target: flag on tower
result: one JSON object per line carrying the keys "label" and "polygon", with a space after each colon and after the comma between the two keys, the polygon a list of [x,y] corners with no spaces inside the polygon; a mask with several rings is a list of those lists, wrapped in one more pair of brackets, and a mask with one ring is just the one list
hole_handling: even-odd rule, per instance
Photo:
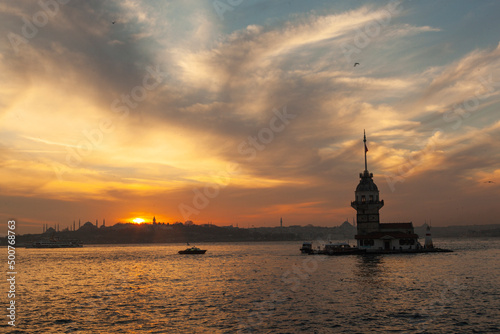
{"label": "flag on tower", "polygon": [[365,149],[365,153],[368,152],[368,149],[366,145],[366,133],[364,129],[364,138],[363,140]]}

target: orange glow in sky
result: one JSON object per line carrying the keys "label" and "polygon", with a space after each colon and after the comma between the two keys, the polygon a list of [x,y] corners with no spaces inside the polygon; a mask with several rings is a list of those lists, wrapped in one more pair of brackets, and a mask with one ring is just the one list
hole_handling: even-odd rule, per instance
{"label": "orange glow in sky", "polygon": [[[454,8],[434,8],[432,17],[426,2],[393,2],[389,5],[373,1],[358,2],[312,1],[265,2],[267,10],[259,10],[261,1],[249,1],[224,13],[225,21],[210,3],[196,6],[184,1],[116,1],[72,2],[69,7],[61,5],[48,24],[33,29],[41,8],[37,1],[21,0],[0,2],[0,30],[4,32],[0,48],[0,221],[20,220],[18,233],[40,233],[46,224],[72,229],[75,222],[105,221],[107,227],[119,222],[141,224],[187,222],[203,224],[267,227],[296,225],[339,226],[347,219],[352,222],[356,213],[350,204],[364,168],[364,129],[367,137],[367,167],[385,203],[380,215],[383,223],[411,221],[418,227],[431,219],[434,226],[499,223],[497,205],[500,188],[500,66],[499,21],[489,14],[500,10],[499,1],[454,2]],[[185,14],[188,20],[176,19]]]}

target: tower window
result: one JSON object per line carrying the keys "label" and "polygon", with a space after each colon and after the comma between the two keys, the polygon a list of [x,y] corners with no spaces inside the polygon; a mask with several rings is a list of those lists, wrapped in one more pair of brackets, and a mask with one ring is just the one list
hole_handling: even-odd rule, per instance
{"label": "tower window", "polygon": [[371,196],[370,194],[369,198],[370,202],[373,202],[373,198],[374,199],[372,194]]}
{"label": "tower window", "polygon": [[361,201],[363,203],[367,202],[366,201],[366,197],[363,195],[362,194]]}

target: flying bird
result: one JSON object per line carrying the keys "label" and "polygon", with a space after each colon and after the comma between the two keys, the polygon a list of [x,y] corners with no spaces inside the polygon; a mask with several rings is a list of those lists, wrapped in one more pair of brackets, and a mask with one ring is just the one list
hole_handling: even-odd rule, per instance
{"label": "flying bird", "polygon": [[354,63],[354,67],[358,66],[356,65],[361,65],[359,64],[361,63],[358,62]]}
{"label": "flying bird", "polygon": [[490,181],[486,181],[483,183],[496,183],[494,181],[488,180]]}
{"label": "flying bird", "polygon": [[113,24],[114,24],[117,22],[115,21],[110,22]]}

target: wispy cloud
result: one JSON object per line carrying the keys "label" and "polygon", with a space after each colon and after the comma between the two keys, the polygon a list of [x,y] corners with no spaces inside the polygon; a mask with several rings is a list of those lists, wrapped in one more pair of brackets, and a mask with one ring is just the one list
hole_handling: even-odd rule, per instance
{"label": "wispy cloud", "polygon": [[[315,11],[315,4],[290,4],[291,9],[280,17],[255,16],[254,23],[241,27],[228,16],[222,23],[210,5],[194,1],[161,3],[130,1],[70,2],[16,53],[6,38],[0,46],[0,77],[5,84],[0,87],[0,130],[6,135],[0,148],[2,164],[0,185],[15,195],[18,209],[23,203],[22,198],[43,198],[82,206],[79,210],[104,210],[93,201],[106,201],[116,219],[128,216],[119,210],[137,212],[159,209],[166,218],[179,219],[177,204],[192,201],[193,189],[209,184],[230,162],[239,164],[239,172],[231,175],[231,183],[193,220],[238,221],[257,224],[292,211],[298,223],[305,223],[309,217],[324,225],[341,221],[353,210],[349,206],[358,170],[363,169],[361,131],[367,129],[369,150],[369,169],[375,173],[378,185],[396,205],[422,216],[399,197],[391,197],[413,189],[421,196],[443,175],[455,179],[443,193],[459,193],[457,201],[470,201],[468,189],[498,185],[484,182],[498,178],[499,127],[498,120],[500,69],[499,43],[457,45],[456,39],[443,40],[455,23],[443,12],[443,22],[424,19],[417,5],[408,11],[404,2],[389,17],[386,3],[338,10],[334,3]],[[269,125],[275,110],[284,107],[297,117],[250,161],[237,147]],[[123,118],[113,105],[114,100],[126,98],[143,81],[147,66],[158,66],[168,76]],[[21,33],[23,21],[41,9],[35,2],[1,3],[1,31]],[[346,60],[344,47],[371,28],[368,42],[354,54],[358,67]],[[92,145],[91,132],[104,120],[112,120],[113,129]],[[78,163],[69,167],[72,151],[84,150],[89,141],[93,147]],[[393,194],[383,175],[402,176]],[[255,2],[236,8],[235,17],[246,11],[254,13]],[[421,55],[438,50],[439,63]],[[59,179],[54,171],[64,167],[64,178]],[[69,218],[76,208],[72,204],[65,214]],[[387,212],[387,221],[396,217]]]}

